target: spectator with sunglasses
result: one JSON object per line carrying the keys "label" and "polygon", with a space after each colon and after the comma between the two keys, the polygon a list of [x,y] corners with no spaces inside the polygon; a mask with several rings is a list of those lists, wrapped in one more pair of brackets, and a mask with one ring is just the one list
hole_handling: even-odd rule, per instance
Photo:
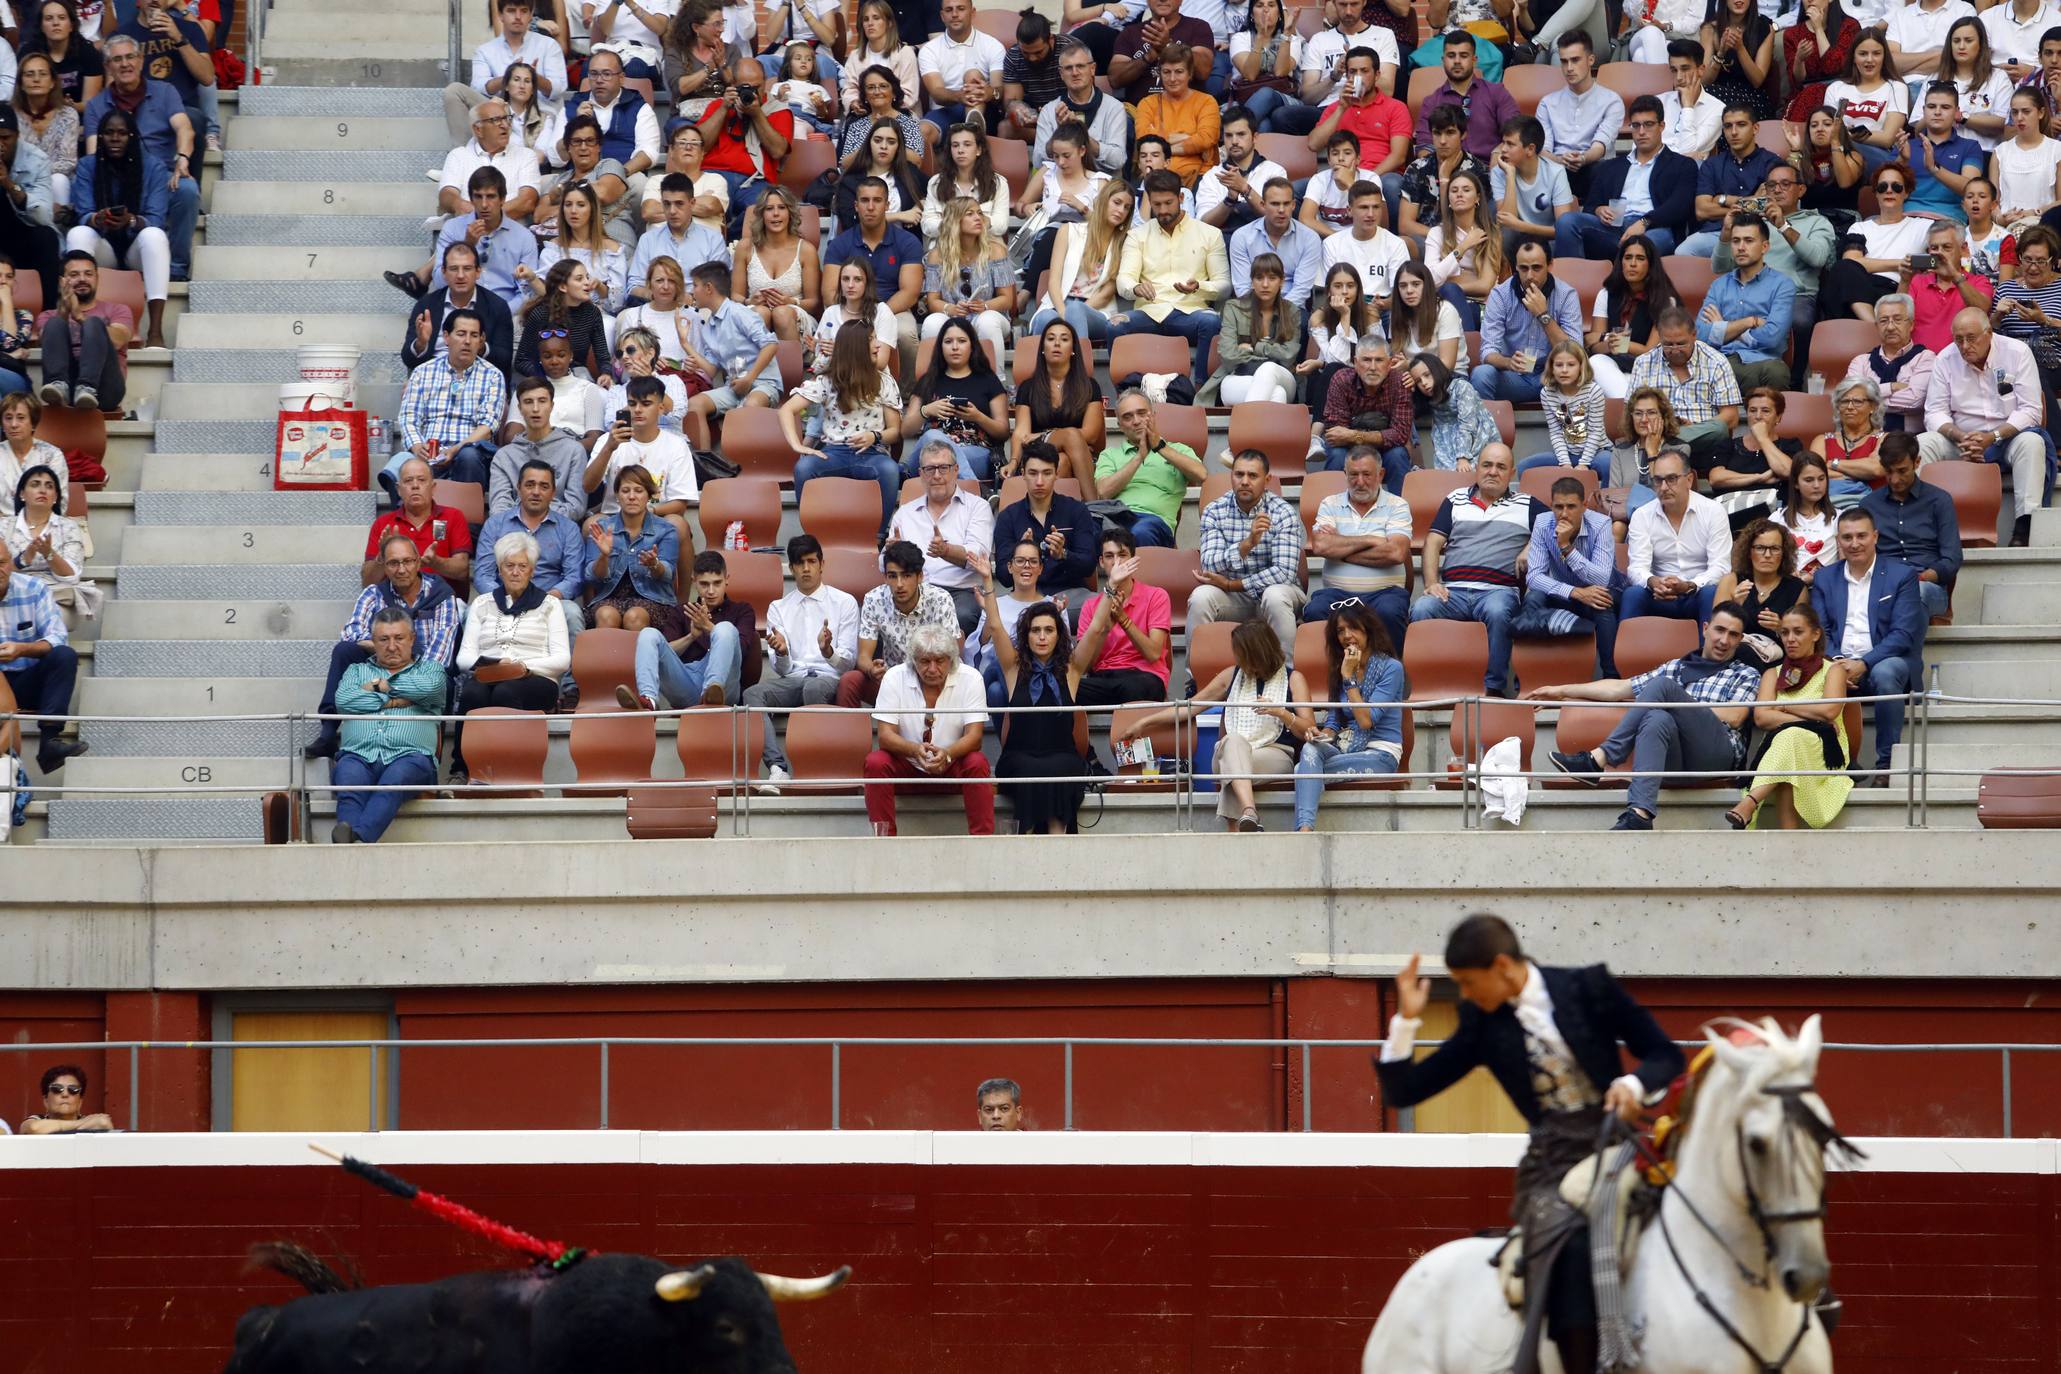
{"label": "spectator with sunglasses", "polygon": [[84,1069],[64,1063],[45,1070],[40,1085],[43,1098],[43,1112],[23,1119],[20,1130],[22,1135],[36,1135],[108,1132],[116,1129],[110,1116],[104,1113],[83,1113],[83,1100],[88,1080]]}
{"label": "spectator with sunglasses", "polygon": [[1821,319],[1855,318],[1873,323],[1875,302],[1900,289],[1900,276],[1912,256],[1923,252],[1933,220],[1907,215],[1905,206],[1913,182],[1908,167],[1892,162],[1876,168],[1871,183],[1879,203],[1877,216],[1855,222],[1841,241],[1841,257],[1824,276],[1819,298]]}

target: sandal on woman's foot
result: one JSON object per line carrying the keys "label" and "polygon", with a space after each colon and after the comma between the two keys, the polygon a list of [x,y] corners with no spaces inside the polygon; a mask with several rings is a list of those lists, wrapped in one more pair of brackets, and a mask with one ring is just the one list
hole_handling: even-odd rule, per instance
{"label": "sandal on woman's foot", "polygon": [[1760,802],[1757,798],[1747,797],[1723,814],[1728,825],[1736,831],[1744,830],[1749,826]]}
{"label": "sandal on woman's foot", "polygon": [[1263,832],[1264,828],[1258,818],[1256,811],[1248,810],[1241,815],[1238,821],[1238,830],[1242,833],[1256,833]]}

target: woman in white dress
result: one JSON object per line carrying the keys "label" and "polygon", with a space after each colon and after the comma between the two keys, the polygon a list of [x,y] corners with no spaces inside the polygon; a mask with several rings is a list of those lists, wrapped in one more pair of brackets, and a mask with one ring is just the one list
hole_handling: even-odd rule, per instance
{"label": "woman in white dress", "polygon": [[653,259],[647,270],[647,289],[650,294],[650,301],[624,309],[617,318],[618,337],[623,337],[622,331],[634,328],[647,329],[655,338],[664,360],[677,366],[685,364],[688,349],[693,345],[691,316],[688,312],[686,278],[680,264],[668,255]]}
{"label": "woman in white dress", "polygon": [[819,267],[816,248],[799,235],[800,206],[791,189],[775,185],[745,215],[746,236],[732,247],[732,260],[743,272],[733,272],[733,298],[750,306],[780,340],[799,340],[814,335],[816,313],[822,309]]}

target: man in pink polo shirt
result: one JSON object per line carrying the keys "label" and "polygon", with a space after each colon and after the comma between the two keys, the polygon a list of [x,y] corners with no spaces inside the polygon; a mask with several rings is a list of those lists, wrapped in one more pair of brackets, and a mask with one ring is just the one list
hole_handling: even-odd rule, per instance
{"label": "man in pink polo shirt", "polygon": [[1347,52],[1345,77],[1337,88],[1338,99],[1324,108],[1307,141],[1312,151],[1322,155],[1333,135],[1343,129],[1354,134],[1360,141],[1360,164],[1366,174],[1365,179],[1379,181],[1383,188],[1390,230],[1394,230],[1401,189],[1401,172],[1409,157],[1412,125],[1407,105],[1382,91],[1377,80],[1380,62],[1370,48],[1356,47]]}
{"label": "man in pink polo shirt", "polygon": [[1088,652],[1092,666],[1080,683],[1075,702],[1083,706],[1119,705],[1127,702],[1166,699],[1170,674],[1171,603],[1167,591],[1136,580],[1136,541],[1126,529],[1110,529],[1101,534],[1100,561],[1107,591],[1090,597],[1081,609],[1081,644]]}

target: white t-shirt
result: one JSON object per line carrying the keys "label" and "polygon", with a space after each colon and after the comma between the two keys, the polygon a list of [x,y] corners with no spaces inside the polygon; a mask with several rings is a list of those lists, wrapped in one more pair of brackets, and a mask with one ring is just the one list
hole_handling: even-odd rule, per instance
{"label": "white t-shirt", "polygon": [[[1963,116],[1995,116],[2005,119],[2008,127],[2010,95],[2015,88],[2003,71],[1993,70],[1987,83],[1979,88],[1971,89],[1971,83],[1964,79],[1953,82],[1960,95],[1960,110]],[[1983,134],[1963,124],[1958,132],[1975,141],[1986,151],[1993,149],[1999,139]],[[2061,24],[2061,11],[2049,11],[2050,18]]]}
{"label": "white t-shirt", "polygon": [[2055,167],[2061,164],[2061,141],[2048,136],[2030,150],[2021,147],[2013,137],[2000,142],[1994,151],[1998,174],[1998,211],[2020,211],[2042,206],[2055,199]]}
{"label": "white t-shirt", "polygon": [[1371,298],[1385,298],[1392,293],[1394,272],[1411,258],[1406,240],[1379,227],[1375,236],[1365,241],[1358,240],[1350,230],[1333,234],[1324,240],[1324,268],[1326,273],[1339,262],[1350,263],[1361,273],[1364,293]]}
{"label": "white t-shirt", "polygon": [[995,90],[999,94],[999,73],[1004,65],[1006,53],[1000,42],[990,35],[975,28],[964,43],[954,42],[948,33],[938,33],[917,49],[919,80],[932,74],[939,75],[948,89],[961,89],[967,71],[978,70],[995,84]]}
{"label": "white t-shirt", "polygon": [[[1384,68],[1392,70],[1400,65],[1400,55],[1393,31],[1378,25],[1369,24],[1357,34],[1347,35],[1336,29],[1324,29],[1302,44],[1299,66],[1304,73],[1315,73],[1327,81],[1345,53],[1354,47],[1365,46],[1376,52]],[[1238,51],[1234,37],[1233,52]]]}
{"label": "white t-shirt", "polygon": [[[1198,216],[1204,215],[1214,208],[1224,203],[1228,194],[1224,183],[1217,174],[1221,167],[1205,170],[1197,179],[1196,202]],[[1287,172],[1278,165],[1260,157],[1246,174],[1249,185],[1256,190],[1263,187],[1270,178],[1287,178]]]}
{"label": "white t-shirt", "polygon": [[[1234,58],[1253,51],[1255,35],[1248,29],[1233,34],[1229,40],[1228,55]],[[1300,34],[1291,33],[1286,36],[1286,44],[1292,55],[1292,64],[1298,67],[1302,66],[1305,55],[1305,44]],[[1268,75],[1272,72],[1261,72],[1257,75]],[[1390,34],[1390,45],[1395,42]]]}
{"label": "white t-shirt", "polygon": [[466,195],[470,178],[480,167],[491,164],[501,171],[507,184],[507,197],[512,200],[526,187],[543,194],[541,169],[537,152],[512,139],[500,154],[489,157],[474,138],[446,155],[438,187],[455,189],[461,196]]}
{"label": "white t-shirt", "polygon": [[959,661],[940,691],[935,706],[927,704],[913,666],[904,662],[889,669],[881,681],[873,714],[876,721],[893,724],[908,742],[922,741],[926,715],[931,717],[931,742],[942,748],[957,742],[971,723],[987,723],[988,713],[985,684],[979,669]]}
{"label": "white t-shirt", "polygon": [[[662,431],[675,434],[682,433],[682,423],[689,399],[683,382],[676,374],[659,374],[671,407],[659,417]],[[625,384],[618,382],[609,385],[606,413],[611,420],[615,413],[628,406],[627,388]]]}
{"label": "white t-shirt", "polygon": [[[845,309],[841,303],[834,303],[826,307],[817,328],[815,337],[820,350],[814,354],[813,370],[819,373],[827,370],[831,347],[839,329],[846,321]],[[883,341],[893,345],[898,338],[898,327],[893,313],[885,303],[876,304],[873,324],[875,343]]]}
{"label": "white t-shirt", "polygon": [[1958,18],[1975,15],[1974,7],[1965,0],[1946,0],[1937,10],[1931,10],[1914,1],[1893,9],[1888,15],[1885,38],[1905,54],[1932,52],[1943,49],[1949,28]]}
{"label": "white t-shirt", "polygon": [[[726,211],[730,201],[729,184],[719,173],[704,171],[693,179],[694,197],[713,196],[720,202]],[[662,222],[661,184],[665,174],[654,170],[647,178],[643,198],[643,216],[646,224],[656,224]],[[724,215],[720,213],[711,217],[698,216],[695,220],[721,235],[724,231]]]}
{"label": "white t-shirt", "polygon": [[[685,361],[685,353],[681,343],[680,324],[680,313],[678,309],[661,311],[648,304],[641,304],[627,308],[618,314],[616,322],[617,330],[640,326],[653,332],[658,339],[660,356],[671,363],[680,364]],[[694,316],[689,315],[690,334]]]}
{"label": "white t-shirt", "polygon": [[[1874,219],[1864,219],[1855,223],[1849,231],[1863,239],[1865,256],[1881,259],[1900,259],[1923,252],[1929,230],[1937,221],[1927,218],[1908,216],[1891,226]],[[1898,272],[1892,270],[1876,274],[1890,281],[1898,280]]]}
{"label": "white t-shirt", "polygon": [[1310,179],[1305,195],[1316,204],[1318,220],[1342,230],[1349,232],[1352,221],[1349,198],[1350,185],[1341,188],[1327,166]]}
{"label": "white t-shirt", "polygon": [[778,7],[777,11],[782,17],[780,32],[782,41],[795,40],[816,41],[814,31],[809,25],[804,12],[826,20],[841,10],[839,0],[801,0],[789,0],[788,4]]}
{"label": "white t-shirt", "polygon": [[773,84],[765,94],[772,103],[783,103],[796,114],[817,115],[814,96],[821,95],[826,100],[833,115],[836,111],[835,95],[818,83],[796,79],[784,79]]}
{"label": "white t-shirt", "polygon": [[1407,358],[1419,353],[1436,353],[1438,344],[1448,339],[1457,339],[1458,345],[1453,371],[1456,376],[1464,375],[1471,366],[1466,336],[1456,309],[1449,301],[1440,300],[1432,340],[1418,340],[1407,324],[1399,324],[1392,344],[1395,357]]}
{"label": "white t-shirt", "polygon": [[2000,0],[1979,17],[1988,36],[1994,63],[2015,62],[2038,66],[2038,49],[2041,33],[2061,20],[2061,14],[2052,3],[2043,4],[2030,22],[2020,22],[2014,13],[2012,0]]}
{"label": "white t-shirt", "polygon": [[1873,91],[1863,94],[1856,85],[1843,81],[1834,81],[1827,87],[1825,103],[1842,112],[1842,121],[1850,127],[1859,126],[1871,133],[1880,130],[1888,113],[1894,112],[1908,117],[1910,109],[1909,87],[1901,81],[1880,83]]}
{"label": "white t-shirt", "polygon": [[602,514],[613,513],[620,508],[614,491],[616,475],[626,466],[643,465],[660,485],[660,493],[653,504],[681,500],[693,503],[698,500],[697,476],[690,449],[681,434],[661,429],[654,440],[647,444],[633,440],[617,446],[611,456],[604,476],[599,509]]}
{"label": "white t-shirt", "polygon": [[[612,49],[624,44],[634,44],[656,50],[662,50],[664,35],[649,28],[625,6],[618,5],[607,38],[596,42],[594,46],[601,49]],[[679,9],[682,0],[640,0],[640,8],[656,17],[669,18]],[[586,0],[581,9],[589,34],[593,31],[593,23],[609,6],[609,0]]]}

